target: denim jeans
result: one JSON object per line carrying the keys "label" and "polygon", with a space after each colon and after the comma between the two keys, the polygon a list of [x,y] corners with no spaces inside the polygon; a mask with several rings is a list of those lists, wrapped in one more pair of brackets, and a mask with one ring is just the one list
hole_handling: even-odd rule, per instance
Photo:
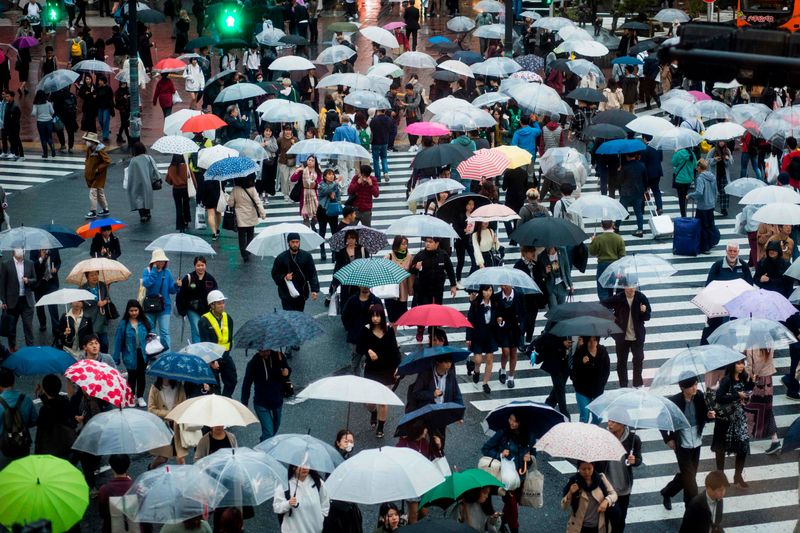
{"label": "denim jeans", "polygon": [[98,119],[101,131],[102,131],[102,139],[110,138],[110,108],[106,109],[98,109]]}
{"label": "denim jeans", "polygon": [[[620,202],[625,208],[633,207],[634,213],[636,217],[637,227],[637,231],[643,231],[643,198],[639,196],[634,197],[628,196],[620,196]],[[617,220],[615,225],[618,229],[621,224],[621,220]]]}
{"label": "denim jeans", "polygon": [[160,341],[165,350],[169,350],[170,346],[170,317],[171,309],[168,304],[163,312],[157,314],[153,313],[149,313],[146,315],[151,325],[151,330],[157,333],[160,338]]}
{"label": "denim jeans", "polygon": [[741,164],[740,177],[742,178],[747,177],[748,171],[748,164],[750,164],[754,171],[756,179],[763,180],[763,175],[759,166],[758,161],[758,157],[753,157],[751,158],[747,152],[743,151],[741,154]]}
{"label": "denim jeans", "polygon": [[187,312],[186,317],[189,323],[190,327],[191,342],[196,343],[201,342],[198,325],[199,324],[200,316],[199,314],[191,310]]}
{"label": "denim jeans", "polygon": [[[609,288],[605,288],[600,285],[599,281],[596,281],[598,298],[601,302],[608,299],[613,295],[613,291]],[[603,262],[597,262],[596,280],[599,280],[601,276],[611,263]]]}
{"label": "denim jeans", "polygon": [[591,420],[591,423],[594,424],[599,425],[600,419],[592,413],[591,413],[587,407],[590,402],[594,399],[576,392],[576,399],[579,411],[580,422],[587,423]]}
{"label": "denim jeans", "polygon": [[372,154],[372,159],[374,172],[377,179],[380,181],[382,174],[389,174],[388,163],[388,156],[387,152],[388,148],[387,144],[379,145],[373,144],[371,148]]}
{"label": "denim jeans", "polygon": [[272,409],[257,405],[254,404],[254,411],[261,425],[260,443],[272,437],[278,433],[282,414],[282,408]]}
{"label": "denim jeans", "polygon": [[48,155],[48,147],[51,152],[55,153],[54,143],[52,138],[53,132],[53,120],[48,121],[37,121],[37,129],[44,157]]}

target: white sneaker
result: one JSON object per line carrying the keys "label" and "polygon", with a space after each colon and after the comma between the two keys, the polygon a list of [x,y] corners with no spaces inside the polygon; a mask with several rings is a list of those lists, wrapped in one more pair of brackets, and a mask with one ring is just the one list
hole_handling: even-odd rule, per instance
{"label": "white sneaker", "polygon": [[464,290],[464,286],[462,282],[460,280],[458,281],[457,281],[456,285],[458,290]]}
{"label": "white sneaker", "polygon": [[141,397],[140,396],[137,400],[137,406],[141,408],[146,408],[147,406],[147,404],[145,400]]}

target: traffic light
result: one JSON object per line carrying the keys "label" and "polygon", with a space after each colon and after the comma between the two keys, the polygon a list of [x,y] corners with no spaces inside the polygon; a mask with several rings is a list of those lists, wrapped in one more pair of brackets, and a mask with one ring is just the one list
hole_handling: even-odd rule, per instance
{"label": "traffic light", "polygon": [[61,14],[58,2],[46,2],[44,13],[46,21],[52,25],[58,24],[61,18]]}
{"label": "traffic light", "polygon": [[240,33],[240,16],[239,7],[234,4],[229,4],[222,9],[219,21],[219,32],[226,34]]}

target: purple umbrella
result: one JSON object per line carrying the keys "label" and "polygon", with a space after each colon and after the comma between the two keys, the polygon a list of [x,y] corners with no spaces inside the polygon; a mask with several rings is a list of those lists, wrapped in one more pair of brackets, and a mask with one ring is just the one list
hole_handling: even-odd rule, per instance
{"label": "purple umbrella", "polygon": [[762,318],[777,321],[784,321],[790,316],[796,313],[797,309],[790,303],[788,299],[778,292],[761,289],[755,291],[748,291],[729,301],[724,306],[732,318]]}
{"label": "purple umbrella", "polygon": [[16,39],[12,42],[12,46],[19,50],[20,49],[31,48],[39,44],[39,40],[34,37],[28,36],[23,36]]}

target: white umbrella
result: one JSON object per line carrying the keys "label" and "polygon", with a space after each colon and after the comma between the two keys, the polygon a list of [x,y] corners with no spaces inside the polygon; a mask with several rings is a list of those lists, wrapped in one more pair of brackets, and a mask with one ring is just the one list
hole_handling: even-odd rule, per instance
{"label": "white umbrella", "polygon": [[564,41],[569,40],[594,40],[593,36],[588,33],[585,29],[581,28],[572,25],[570,26],[565,26],[557,32],[559,37]]}
{"label": "white umbrella", "polygon": [[221,90],[214,102],[215,103],[224,103],[233,102],[255,98],[265,95],[267,93],[262,88],[255,84],[251,83],[236,83]]}
{"label": "white umbrella", "polygon": [[410,52],[405,52],[399,56],[394,60],[394,65],[399,65],[403,67],[425,69],[436,69],[438,65],[437,64],[430,55],[421,52],[409,51]]}
{"label": "white umbrella", "polygon": [[534,113],[543,114],[561,113],[561,111],[566,105],[555,90],[544,84],[533,84],[523,83],[504,92],[516,100],[521,107]]}
{"label": "white umbrella", "polygon": [[670,122],[662,117],[650,116],[643,116],[637,118],[626,124],[626,128],[632,131],[650,136],[654,136],[673,129],[674,125]]}
{"label": "white umbrella", "polygon": [[478,12],[501,13],[505,11],[505,5],[502,3],[495,0],[480,0],[474,7],[473,9]]}
{"label": "white umbrella", "polygon": [[629,453],[614,435],[605,429],[593,424],[577,422],[564,422],[554,426],[536,442],[537,450],[545,452],[552,456],[575,459],[588,462],[605,461],[617,461]]}
{"label": "white umbrella", "polygon": [[679,97],[676,97],[661,101],[660,109],[668,113],[673,116],[682,116],[685,109],[691,106],[694,102]]}
{"label": "white umbrella", "polygon": [[399,48],[400,46],[394,34],[386,29],[376,26],[360,27],[358,32],[367,39],[373,42],[390,49]]}
{"label": "white umbrella", "polygon": [[355,50],[345,45],[334,45],[325,49],[319,54],[314,62],[320,64],[329,65],[333,65],[342,61],[350,58],[356,54]]}
{"label": "white umbrella", "polygon": [[330,147],[331,141],[313,138],[314,139],[304,139],[294,144],[287,152],[287,153],[291,155],[312,154],[316,154]]}
{"label": "white umbrella", "polygon": [[245,157],[253,160],[257,162],[260,162],[267,158],[268,155],[266,151],[260,143],[250,139],[242,138],[237,138],[227,142],[224,146],[238,151],[241,157]]}
{"label": "white umbrella", "polygon": [[443,112],[433,116],[431,121],[445,125],[450,131],[470,131],[482,128],[493,127],[496,123],[495,119],[487,111],[477,108],[465,108]]}
{"label": "white umbrella", "polygon": [[705,119],[710,119],[733,120],[733,115],[730,106],[718,101],[712,100],[707,100],[703,101],[699,101],[683,109],[681,116],[684,118],[694,118],[699,117]]}
{"label": "white umbrella", "polygon": [[467,77],[474,78],[474,74],[468,65],[460,61],[454,60],[446,60],[438,65],[439,68],[445,70]]}
{"label": "white umbrella", "polygon": [[286,237],[288,233],[295,232],[299,234],[302,249],[308,251],[318,248],[325,241],[319,234],[303,224],[299,223],[282,223],[273,226],[269,226],[260,231],[247,247],[247,251],[261,257],[276,257],[288,248]]}
{"label": "white umbrella", "polygon": [[675,98],[679,99],[693,103],[697,100],[695,96],[690,93],[686,90],[678,88],[676,88],[668,91],[662,95],[661,100],[663,102]]}
{"label": "white umbrella", "polygon": [[257,40],[260,44],[267,46],[277,46],[281,44],[280,39],[286,35],[282,30],[272,27],[270,21],[270,26],[255,36]]}
{"label": "white umbrella", "polygon": [[72,67],[72,70],[80,72],[103,73],[113,73],[113,68],[103,61],[95,60],[84,60],[79,62]]}
{"label": "white umbrella", "polygon": [[753,190],[744,195],[738,203],[742,205],[760,205],[780,203],[800,204],[800,194],[789,187],[785,187],[773,185],[767,185]]}
{"label": "white umbrella", "polygon": [[689,22],[692,18],[680,9],[666,8],[660,10],[653,18],[653,19],[666,24]]}
{"label": "white umbrella", "polygon": [[172,442],[172,433],[161,418],[147,411],[131,408],[113,409],[92,417],[82,430],[72,446],[73,449],[98,456],[116,454],[137,454],[168,445]]}
{"label": "white umbrella", "polygon": [[534,21],[538,20],[542,18],[542,15],[535,11],[527,10],[529,11],[523,11],[518,17],[523,19],[528,18]]}
{"label": "white umbrella", "polygon": [[468,17],[464,16],[457,16],[447,21],[446,26],[449,30],[457,33],[461,33],[470,31],[475,28],[476,25],[474,21]]}
{"label": "white umbrella", "polygon": [[533,23],[532,26],[536,28],[542,28],[547,29],[553,31],[557,31],[566,26],[573,25],[575,24],[572,21],[566,18],[560,17],[543,17]]}
{"label": "white umbrella", "polygon": [[206,169],[216,162],[226,158],[239,156],[239,152],[233,149],[225,147],[221,145],[216,145],[209,148],[201,149],[198,154],[198,167]]}
{"label": "white umbrella", "polygon": [[361,451],[337,467],[326,481],[327,493],[332,500],[343,501],[369,505],[390,501],[415,499],[444,481],[444,477],[432,462],[418,452],[409,448],[385,447]]}
{"label": "white umbrella", "polygon": [[202,111],[185,109],[181,109],[171,114],[164,119],[163,133],[168,136],[181,135],[182,133],[180,129],[186,121],[193,117],[201,114]]}
{"label": "white umbrella", "polygon": [[463,109],[475,109],[474,105],[467,101],[450,95],[444,98],[438,99],[428,104],[427,109],[431,114],[435,115],[447,111]]}
{"label": "white umbrella", "polygon": [[452,227],[444,221],[437,218],[426,215],[410,215],[402,218],[396,221],[387,228],[386,233],[393,235],[448,238],[459,239],[458,235]]}
{"label": "white umbrella", "polygon": [[144,250],[151,251],[158,249],[168,252],[184,253],[188,253],[200,255],[216,255],[216,252],[207,241],[197,236],[184,233],[170,233],[161,236],[156,239],[147,246]]}
{"label": "white umbrella", "polygon": [[451,192],[457,192],[465,189],[464,185],[450,178],[440,178],[425,181],[414,188],[411,192],[407,201],[412,202],[419,201],[444,191]]}
{"label": "white umbrella", "polygon": [[515,72],[522,70],[522,68],[517,62],[510,58],[504,57],[495,57],[469,66],[474,74],[496,77],[506,77]]}
{"label": "white umbrella", "polygon": [[319,115],[314,109],[305,104],[297,103],[279,99],[272,99],[264,102],[257,108],[257,112],[261,113],[262,118],[266,121],[275,123],[290,122],[288,123],[311,121],[315,124],[319,122]]}
{"label": "white umbrella", "polygon": [[355,73],[338,73],[336,74],[331,74],[320,79],[317,88],[335,88],[340,85],[353,89],[362,90],[371,90],[384,95],[389,89],[391,85],[391,80],[385,78],[374,76],[367,76],[363,74]]}
{"label": "white umbrella", "polygon": [[375,92],[363,90],[355,90],[347,94],[344,98],[344,103],[360,109],[390,109],[391,105],[387,98],[384,96]]}
{"label": "white umbrella", "polygon": [[764,181],[754,178],[745,177],[736,179],[725,186],[724,191],[728,194],[734,196],[743,197],[749,192],[755,189],[764,187],[767,185]]}
{"label": "white umbrella", "polygon": [[176,154],[180,155],[198,152],[200,148],[198,146],[194,141],[181,135],[167,135],[156,140],[151,147],[154,150],[163,154]]}
{"label": "white umbrella", "polygon": [[796,225],[800,224],[800,205],[789,203],[774,203],[765,205],[757,210],[752,217],[754,221],[768,224],[789,225]]}
{"label": "white umbrella", "polygon": [[494,105],[496,103],[504,103],[511,99],[511,97],[505,94],[498,92],[489,92],[481,95],[476,98],[472,101],[472,105],[476,107],[485,107]]}
{"label": "white umbrella", "polygon": [[303,57],[290,55],[280,57],[271,62],[267,69],[277,71],[301,71],[315,69],[315,65],[310,61]]}
{"label": "white umbrella", "polygon": [[403,406],[403,401],[391,390],[385,386],[373,380],[351,375],[342,375],[323,378],[311,383],[297,395],[297,400],[308,400],[312,399],[356,403]]}
{"label": "white umbrella", "polygon": [[555,53],[568,52],[573,52],[577,54],[589,57],[601,57],[606,55],[609,53],[609,49],[601,43],[591,40],[577,40],[569,39],[558,46]]}
{"label": "white umbrella", "polygon": [[368,68],[366,76],[374,77],[384,77],[389,76],[393,78],[401,77],[403,74],[403,70],[393,63],[379,63]]}
{"label": "white umbrella", "polygon": [[598,193],[588,193],[582,195],[568,206],[567,211],[580,215],[582,218],[600,220],[620,220],[624,218],[628,215],[627,209],[617,200]]}
{"label": "white umbrella", "polygon": [[[505,24],[487,24],[477,28],[473,33],[474,36],[479,38],[494,39],[503,39],[505,35]],[[512,36],[516,36],[516,32],[512,32]]]}
{"label": "white umbrella", "polygon": [[685,148],[690,148],[698,145],[702,140],[702,136],[693,130],[677,127],[656,136],[648,143],[650,147],[661,150],[677,150]]}
{"label": "white umbrella", "polygon": [[724,305],[744,292],[753,291],[757,289],[742,279],[738,278],[733,280],[715,280],[699,291],[697,295],[691,299],[691,303],[698,307],[707,317],[712,318],[725,317],[730,315]]}
{"label": "white umbrella", "polygon": [[43,296],[36,302],[35,306],[38,307],[50,305],[68,305],[74,302],[91,300],[95,300],[98,298],[94,294],[87,290],[81,289],[60,289]]}
{"label": "white umbrella", "polygon": [[731,140],[743,136],[747,130],[742,126],[733,122],[722,122],[711,125],[704,131],[704,137],[708,142],[713,142],[721,140]]}
{"label": "white umbrella", "polygon": [[717,82],[713,84],[713,88],[716,89],[728,90],[737,88],[742,85],[735,79],[729,82]]}
{"label": "white umbrella", "polygon": [[246,406],[235,400],[219,395],[213,394],[196,397],[186,400],[175,407],[167,414],[166,418],[180,424],[195,426],[245,426],[258,422],[257,418]]}
{"label": "white umbrella", "polygon": [[321,155],[333,155],[340,157],[354,159],[364,159],[371,160],[371,155],[365,148],[358,144],[347,141],[333,141],[325,148],[317,152]]}

